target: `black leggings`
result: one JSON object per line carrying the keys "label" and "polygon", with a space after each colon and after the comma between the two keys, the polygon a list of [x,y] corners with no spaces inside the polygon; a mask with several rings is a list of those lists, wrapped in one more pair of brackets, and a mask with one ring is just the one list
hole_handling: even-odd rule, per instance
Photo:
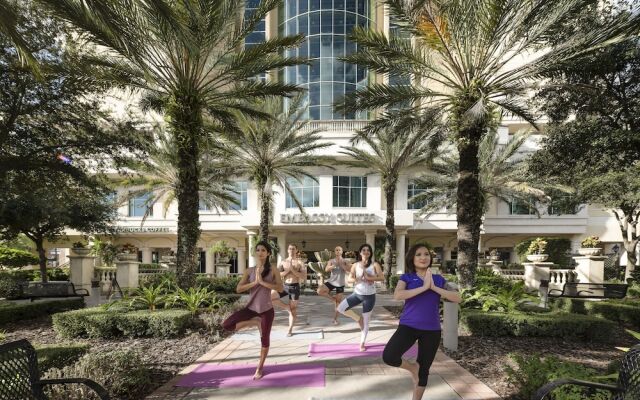
{"label": "black leggings", "polygon": [[441,334],[441,330],[420,330],[404,325],[399,325],[398,328],[386,345],[383,354],[383,361],[390,366],[400,367],[402,363],[402,355],[412,347],[417,340],[418,342],[418,350],[417,361],[419,365],[419,381],[418,385],[423,387],[427,386],[429,371],[431,365],[434,359],[439,346]]}

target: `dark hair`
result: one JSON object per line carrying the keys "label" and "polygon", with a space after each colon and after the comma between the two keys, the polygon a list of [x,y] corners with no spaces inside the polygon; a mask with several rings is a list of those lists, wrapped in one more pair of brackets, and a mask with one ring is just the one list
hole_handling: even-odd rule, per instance
{"label": "dark hair", "polygon": [[[270,257],[272,254],[272,248],[270,244],[266,241],[262,240],[264,241],[260,241],[255,245],[254,249],[257,249],[258,246],[263,246],[267,251]],[[268,257],[263,267],[262,278],[266,278],[270,272],[271,268],[270,262]]]}
{"label": "dark hair", "polygon": [[410,247],[405,258],[405,267],[408,273],[415,273],[416,271],[414,260],[415,255],[418,249],[425,248],[429,251],[430,259],[429,263],[428,268],[432,265],[433,261],[433,257],[431,254],[431,249],[426,244],[422,243],[417,243]]}
{"label": "dark hair", "polygon": [[360,251],[361,252],[363,248],[367,247],[368,248],[371,255],[368,260],[368,264],[365,266],[363,266],[363,268],[367,268],[372,264],[373,260],[373,250],[371,245],[365,243],[360,246],[357,253],[356,258],[357,261],[359,262],[363,261],[361,259]]}
{"label": "dark hair", "polygon": [[294,243],[289,243],[287,247],[288,248],[289,246],[293,246],[296,250],[298,250],[298,246]]}

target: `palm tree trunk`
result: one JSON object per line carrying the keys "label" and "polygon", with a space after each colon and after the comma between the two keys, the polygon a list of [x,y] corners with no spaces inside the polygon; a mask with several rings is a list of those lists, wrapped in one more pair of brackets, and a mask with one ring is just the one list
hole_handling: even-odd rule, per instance
{"label": "palm tree trunk", "polygon": [[385,286],[389,288],[389,283],[391,274],[392,252],[395,234],[395,218],[394,211],[395,203],[394,199],[396,186],[395,184],[390,184],[385,188],[386,204],[385,238],[384,267]]}
{"label": "palm tree trunk", "polygon": [[260,221],[259,236],[260,240],[268,240],[269,236],[269,228],[271,217],[271,200],[264,189],[261,189],[259,194],[260,200],[260,208],[261,212],[260,217]]}
{"label": "palm tree trunk", "polygon": [[457,186],[457,235],[458,247],[457,272],[461,286],[465,288],[472,288],[475,283],[475,275],[477,267],[479,238],[482,216],[482,203],[478,177],[479,171],[479,159],[478,154],[480,140],[485,127],[481,122],[460,130],[458,135],[459,171]]}
{"label": "palm tree trunk", "polygon": [[173,132],[176,137],[178,160],[178,181],[176,189],[176,197],[178,202],[177,245],[177,264],[176,268],[178,285],[184,289],[195,286],[195,274],[197,270],[196,248],[200,235],[199,206],[199,171],[198,162],[199,154],[198,137],[202,128],[201,111],[196,99],[189,96],[185,96],[176,100],[176,105],[168,112],[172,119]]}

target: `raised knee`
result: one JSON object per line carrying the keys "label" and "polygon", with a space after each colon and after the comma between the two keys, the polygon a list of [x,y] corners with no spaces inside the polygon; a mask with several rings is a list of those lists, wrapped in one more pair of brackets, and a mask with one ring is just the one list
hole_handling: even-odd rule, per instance
{"label": "raised knee", "polygon": [[396,367],[400,366],[402,362],[400,357],[395,356],[392,352],[388,351],[385,349],[383,352],[382,358],[384,363],[390,366]]}

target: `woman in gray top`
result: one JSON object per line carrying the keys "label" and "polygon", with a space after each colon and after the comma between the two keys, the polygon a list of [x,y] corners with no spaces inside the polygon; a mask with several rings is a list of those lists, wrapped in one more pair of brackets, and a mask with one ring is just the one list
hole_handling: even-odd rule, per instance
{"label": "woman in gray top", "polygon": [[[346,274],[350,272],[351,266],[342,256],[343,254],[343,250],[341,246],[336,246],[335,250],[335,258],[330,260],[325,268],[326,271],[331,273],[330,277],[318,288],[317,293],[321,296],[328,298],[334,303],[334,309],[343,300],[343,296]],[[333,324],[338,326],[338,316],[339,314],[336,308],[334,316]],[[331,291],[335,290],[335,296],[331,296]]]}

